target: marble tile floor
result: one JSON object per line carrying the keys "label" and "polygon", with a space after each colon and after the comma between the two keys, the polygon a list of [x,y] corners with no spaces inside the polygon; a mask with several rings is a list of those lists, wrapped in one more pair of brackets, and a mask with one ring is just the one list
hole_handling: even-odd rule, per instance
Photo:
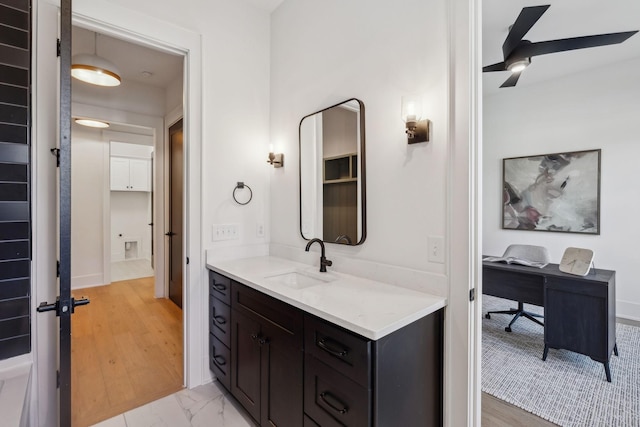
{"label": "marble tile floor", "polygon": [[249,417],[227,393],[216,381],[190,390],[184,389],[178,392],[94,425],[93,427],[203,427],[256,427]]}
{"label": "marble tile floor", "polygon": [[113,282],[125,280],[130,280],[140,278],[153,276],[154,272],[149,259],[136,259],[132,260],[128,260],[113,262],[111,264],[111,281]]}

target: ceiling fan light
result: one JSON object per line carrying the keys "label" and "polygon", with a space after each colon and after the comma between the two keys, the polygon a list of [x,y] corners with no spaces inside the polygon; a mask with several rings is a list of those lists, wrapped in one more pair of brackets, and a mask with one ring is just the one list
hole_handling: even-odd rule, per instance
{"label": "ceiling fan light", "polygon": [[80,54],[73,57],[72,61],[71,74],[76,79],[92,84],[100,86],[118,86],[121,82],[121,78],[117,69],[110,61],[96,55],[88,54]]}
{"label": "ceiling fan light", "polygon": [[518,73],[524,70],[531,63],[530,58],[523,58],[509,64],[507,68],[507,69],[513,73]]}

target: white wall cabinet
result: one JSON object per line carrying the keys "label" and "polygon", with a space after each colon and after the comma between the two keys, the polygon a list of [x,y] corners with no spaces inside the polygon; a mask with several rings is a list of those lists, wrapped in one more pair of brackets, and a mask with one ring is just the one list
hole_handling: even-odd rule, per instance
{"label": "white wall cabinet", "polygon": [[110,160],[110,187],[112,191],[136,191],[151,192],[151,169],[150,160],[144,159],[137,159],[122,157],[118,157],[112,156]]}

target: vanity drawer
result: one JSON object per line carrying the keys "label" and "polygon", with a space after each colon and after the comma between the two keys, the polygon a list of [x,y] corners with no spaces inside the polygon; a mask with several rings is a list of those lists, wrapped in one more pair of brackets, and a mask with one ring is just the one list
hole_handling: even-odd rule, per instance
{"label": "vanity drawer", "polygon": [[301,334],[303,326],[303,315],[301,311],[292,306],[237,282],[232,281],[232,308],[251,316],[257,315],[272,322],[294,335]]}
{"label": "vanity drawer", "polygon": [[210,349],[209,353],[210,357],[210,368],[214,373],[220,383],[228,390],[230,390],[230,382],[231,378],[230,373],[230,362],[231,364],[230,350],[218,339],[212,334],[209,335],[210,345]]}
{"label": "vanity drawer", "polygon": [[368,389],[347,378],[328,366],[307,354],[305,358],[304,403],[304,412],[318,424],[324,427],[361,427],[367,427],[371,425],[370,420],[371,409]]}
{"label": "vanity drawer", "polygon": [[230,347],[230,341],[231,310],[230,307],[220,300],[211,295],[209,296],[210,303],[210,332],[220,340],[228,347]]}
{"label": "vanity drawer", "polygon": [[371,341],[347,331],[335,325],[330,324],[310,315],[305,315],[305,350],[319,360],[365,387],[370,389],[371,383]]}
{"label": "vanity drawer", "polygon": [[219,299],[230,305],[231,285],[231,280],[228,278],[213,271],[209,271],[209,293]]}

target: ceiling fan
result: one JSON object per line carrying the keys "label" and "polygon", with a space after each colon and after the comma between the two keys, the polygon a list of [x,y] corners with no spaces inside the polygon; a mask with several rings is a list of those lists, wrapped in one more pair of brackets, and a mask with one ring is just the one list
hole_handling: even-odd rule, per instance
{"label": "ceiling fan", "polygon": [[522,9],[515,22],[511,27],[502,47],[504,61],[483,67],[483,72],[506,71],[512,71],[511,75],[500,87],[512,87],[516,85],[521,73],[532,62],[530,57],[559,52],[608,45],[621,43],[639,31],[633,31],[594,35],[538,42],[533,42],[522,39],[526,34],[547,10],[551,5],[543,5],[539,6],[527,7]]}

